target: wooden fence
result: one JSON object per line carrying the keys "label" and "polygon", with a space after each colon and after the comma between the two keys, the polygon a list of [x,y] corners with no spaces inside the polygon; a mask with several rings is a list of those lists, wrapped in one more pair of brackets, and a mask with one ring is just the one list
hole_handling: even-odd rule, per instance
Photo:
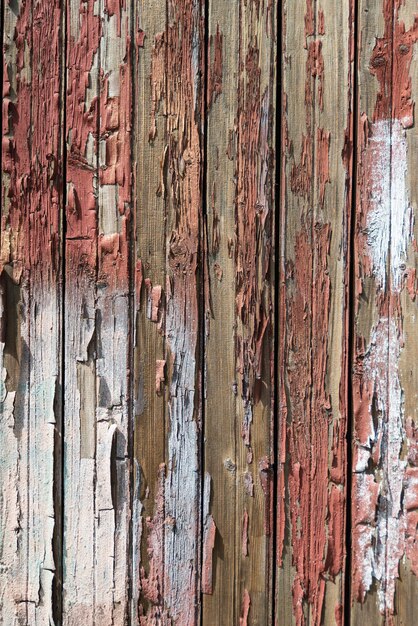
{"label": "wooden fence", "polygon": [[2,0],[3,50],[0,403],[0,623],[5,626],[344,626],[417,626],[418,620],[418,331],[417,288],[418,130],[413,117],[418,91],[418,4],[412,0]]}

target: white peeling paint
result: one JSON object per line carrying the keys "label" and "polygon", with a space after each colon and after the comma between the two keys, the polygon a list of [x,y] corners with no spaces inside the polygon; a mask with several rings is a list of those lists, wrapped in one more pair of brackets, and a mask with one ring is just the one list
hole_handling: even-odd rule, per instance
{"label": "white peeling paint", "polygon": [[[54,482],[55,477],[55,439],[56,417],[54,411],[56,384],[59,374],[59,330],[60,314],[58,298],[53,288],[45,289],[34,279],[30,295],[23,282],[20,291],[20,305],[22,313],[19,325],[20,337],[16,338],[21,350],[16,359],[19,364],[17,387],[14,391],[6,389],[11,384],[4,360],[4,344],[0,342],[0,447],[3,452],[0,462],[0,598],[2,621],[5,626],[20,623],[53,625],[53,582],[55,574],[53,543],[55,524]],[[7,315],[2,309],[1,316]]]}
{"label": "white peeling paint", "polygon": [[[375,472],[379,481],[379,494],[375,524],[372,518],[358,531],[364,544],[356,546],[356,554],[363,555],[362,572],[364,590],[370,589],[373,577],[381,582],[378,589],[379,607],[382,612],[394,610],[393,602],[399,562],[404,552],[404,535],[405,525],[401,503],[405,474],[406,462],[400,459],[405,434],[403,427],[403,395],[399,378],[399,360],[401,348],[401,339],[395,320],[382,318],[373,329],[370,342],[364,360],[364,372],[363,385],[370,390],[369,414],[371,423],[374,418],[377,423],[374,440],[370,442],[370,449],[358,447],[358,468],[356,501],[362,509],[368,509],[367,503],[370,498],[370,489],[365,481],[370,477],[366,472],[370,459],[376,466]],[[371,500],[369,509],[374,509]]]}
{"label": "white peeling paint", "polygon": [[165,489],[165,504],[166,518],[174,521],[166,525],[165,540],[165,600],[170,616],[178,623],[195,624],[195,601],[197,573],[197,557],[198,549],[197,540],[200,521],[198,443],[198,431],[195,410],[197,320],[193,319],[194,311],[197,311],[196,294],[193,290],[193,285],[179,278],[175,283],[173,290],[177,288],[180,292],[172,294],[169,279],[167,283],[167,340],[174,362],[171,380],[169,409],[170,429],[168,440],[168,468]]}
{"label": "white peeling paint", "polygon": [[372,124],[367,146],[368,156],[371,162],[370,183],[370,209],[367,220],[367,240],[373,267],[373,273],[382,290],[386,290],[387,265],[390,264],[391,290],[396,293],[400,290],[407,256],[407,249],[412,237],[412,212],[407,193],[407,144],[405,132],[400,120],[380,120]]}

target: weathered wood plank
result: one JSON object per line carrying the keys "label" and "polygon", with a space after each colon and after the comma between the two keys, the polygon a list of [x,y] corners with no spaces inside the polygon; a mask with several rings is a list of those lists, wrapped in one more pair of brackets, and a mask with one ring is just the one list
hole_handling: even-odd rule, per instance
{"label": "weathered wood plank", "polygon": [[[211,479],[211,491],[208,504],[208,525],[216,527],[213,550],[208,545],[205,551],[202,569],[207,582],[203,589],[203,623],[211,622],[237,624],[241,609],[240,584],[236,577],[237,552],[242,553],[242,542],[238,542],[237,528],[241,526],[241,521],[237,519],[236,498],[237,483],[242,482],[237,474],[236,450],[241,438],[237,412],[235,340],[235,295],[236,274],[234,249],[236,224],[235,215],[236,186],[235,179],[237,166],[236,153],[236,127],[239,57],[239,2],[232,2],[227,13],[224,4],[216,0],[209,3],[207,66],[207,142],[206,177],[207,265],[205,315],[205,374],[204,459],[205,469]],[[209,531],[204,539],[205,545],[212,540]]]}
{"label": "weathered wood plank", "polygon": [[136,263],[135,322],[135,490],[133,523],[133,591],[132,624],[152,623],[164,617],[164,485],[166,461],[167,402],[165,330],[166,250],[166,220],[164,166],[166,155],[166,122],[165,109],[166,87],[166,5],[160,0],[144,0],[137,4],[135,19],[135,79],[134,139],[136,187],[135,203]]}
{"label": "weathered wood plank", "polygon": [[351,193],[352,111],[352,66],[354,2],[336,3],[332,1],[290,0],[283,4],[283,56],[281,206],[280,240],[279,361],[278,494],[277,544],[278,558],[276,613],[277,624],[343,624],[345,540],[347,391],[348,289],[348,260]]}
{"label": "weathered wood plank", "polygon": [[114,2],[70,0],[68,4],[67,81],[66,107],[67,171],[67,197],[65,339],[65,414],[64,624],[124,623],[128,616],[130,484],[130,464],[129,457],[131,430],[129,395],[131,329],[129,240],[131,213],[131,6],[123,0]]}
{"label": "weathered wood plank", "polygon": [[[203,623],[237,623],[240,619],[253,624],[268,624],[272,613],[272,593],[273,419],[272,407],[273,323],[274,154],[275,124],[276,2],[235,2],[225,11],[225,4],[215,0],[209,4],[208,28],[207,141],[208,150],[206,200],[207,208],[208,285],[206,306],[205,395],[205,466],[212,483],[208,523],[211,528],[216,525],[214,551],[203,551],[209,561],[202,564],[208,582],[203,601]],[[213,531],[207,533],[206,540],[213,543]]]}
{"label": "weathered wood plank", "polygon": [[[201,271],[203,118],[203,3],[199,0],[174,2],[170,0],[164,5],[146,5],[144,12],[138,11],[139,46],[138,61],[143,81],[151,81],[145,90],[137,124],[140,156],[151,161],[138,164],[138,172],[143,173],[146,166],[148,180],[138,180],[137,235],[138,280],[136,297],[139,310],[136,365],[137,405],[138,424],[135,447],[138,466],[138,487],[136,495],[143,500],[136,513],[136,537],[142,531],[141,557],[144,564],[135,566],[140,589],[138,612],[140,623],[155,623],[198,624],[200,615],[200,543],[202,467],[200,458],[201,436],[201,379],[199,333],[201,329]],[[156,446],[146,451],[147,441]],[[134,620],[138,618],[134,601]],[[153,396],[162,393],[161,400]]]}
{"label": "weathered wood plank", "polygon": [[61,435],[60,391],[61,387],[61,240],[63,154],[60,105],[62,93],[62,14],[60,1],[54,0],[47,4],[27,1],[4,4],[3,38],[4,68],[3,82],[2,207],[0,273],[2,302],[1,313],[1,340],[0,445],[3,453],[0,468],[0,553],[1,571],[0,594],[0,616],[2,624],[46,624],[59,620],[61,607],[59,598],[61,550],[60,507],[61,473],[60,469]]}
{"label": "weathered wood plank", "polygon": [[417,620],[417,534],[416,500],[417,488],[416,430],[417,416],[416,319],[416,253],[414,217],[417,201],[415,189],[417,132],[414,126],[414,107],[417,73],[416,50],[418,23],[416,2],[407,0],[383,0],[371,6],[363,0],[359,6],[359,116],[357,132],[358,157],[355,244],[355,278],[354,393],[355,428],[353,445],[352,542],[352,624],[414,624]]}

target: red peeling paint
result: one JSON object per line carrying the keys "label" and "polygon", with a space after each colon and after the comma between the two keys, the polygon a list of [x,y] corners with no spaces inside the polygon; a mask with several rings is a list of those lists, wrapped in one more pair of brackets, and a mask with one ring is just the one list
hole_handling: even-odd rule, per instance
{"label": "red peeling paint", "polygon": [[304,20],[305,22],[305,38],[312,37],[315,33],[315,27],[314,20],[315,16],[314,11],[314,4],[313,0],[306,0],[306,7]]}
{"label": "red peeling paint", "polygon": [[[330,414],[330,399],[326,391],[327,359],[327,344],[329,321],[330,281],[327,269],[327,257],[329,249],[330,225],[315,224],[312,243],[305,230],[298,234],[295,253],[296,262],[294,266],[288,264],[287,273],[289,284],[287,302],[287,328],[284,354],[292,359],[292,367],[285,361],[285,383],[292,410],[292,420],[287,429],[287,442],[291,463],[288,482],[291,522],[291,540],[293,551],[293,561],[296,571],[293,588],[294,612],[299,624],[303,624],[302,601],[306,598],[311,605],[315,623],[319,625],[325,586],[325,573],[329,567],[329,572],[333,577],[340,571],[342,546],[343,498],[336,510],[336,494],[331,490],[330,506],[327,497],[329,479],[328,468],[328,438]],[[326,524],[328,505],[335,516],[330,522],[327,543]],[[313,389],[311,397],[309,391],[311,384]]]}
{"label": "red peeling paint", "polygon": [[414,113],[410,69],[414,47],[418,39],[418,16],[408,30],[400,18],[401,1],[383,0],[381,4],[384,23],[384,35],[376,39],[370,59],[369,72],[376,78],[379,88],[371,121],[365,114],[360,116],[357,132],[359,149],[355,280],[356,297],[355,310],[358,315],[365,288],[365,279],[374,279],[376,318],[368,344],[358,328],[354,344],[353,400],[355,419],[355,427],[352,520],[353,599],[362,602],[376,581],[380,611],[390,624],[395,609],[394,596],[399,561],[405,552],[411,563],[411,570],[417,572],[417,555],[413,548],[416,534],[415,513],[408,507],[415,502],[418,486],[415,481],[414,462],[403,460],[403,446],[414,450],[413,429],[406,419],[406,441],[404,435],[402,395],[398,370],[400,355],[403,348],[403,317],[401,293],[404,289],[415,299],[415,268],[403,267],[407,246],[412,243],[412,212],[409,208],[405,181],[407,132],[414,124]]}
{"label": "red peeling paint", "polygon": [[249,516],[247,510],[245,510],[243,515],[242,526],[242,544],[241,548],[242,554],[245,557],[249,556],[248,555],[248,548],[249,538],[248,534],[249,520]]}
{"label": "red peeling paint", "polygon": [[219,24],[217,24],[216,36],[210,35],[209,49],[212,57],[213,54],[212,62],[208,68],[208,74],[207,78],[208,82],[207,91],[207,106],[210,108],[222,92],[223,70],[223,35],[219,29]]}
{"label": "red peeling paint", "polygon": [[318,164],[317,181],[319,192],[321,206],[324,206],[326,184],[330,183],[329,168],[330,133],[321,128],[317,128],[317,162]]}
{"label": "red peeling paint", "polygon": [[328,500],[328,539],[327,546],[326,569],[331,577],[335,578],[339,573],[343,571],[344,559],[345,525],[345,494],[341,487],[332,483],[330,494]]}
{"label": "red peeling paint", "polygon": [[163,620],[163,623],[170,623],[170,621],[164,622],[168,617],[164,608],[164,592],[163,588],[164,580],[164,535],[165,513],[164,490],[166,468],[165,464],[161,464],[159,468],[155,505],[155,512],[153,518],[147,518],[146,522],[148,531],[147,538],[148,566],[147,571],[142,566],[140,572],[141,597],[150,605],[146,612],[141,605],[139,611],[139,622],[141,626],[150,626],[157,620]]}
{"label": "red peeling paint", "polygon": [[150,77],[151,85],[151,94],[152,102],[150,116],[150,122],[149,141],[151,142],[157,137],[157,117],[166,87],[166,46],[165,33],[159,33],[155,37],[151,60],[151,73]]}
{"label": "red peeling paint", "polygon": [[315,91],[315,82],[318,81],[317,86],[317,91],[318,103],[320,110],[323,110],[324,75],[324,60],[322,54],[322,40],[315,40],[310,42],[308,49],[308,54],[306,67],[307,73],[305,92],[305,102],[307,106],[308,127],[311,123],[309,110],[308,106],[312,105]]}
{"label": "red peeling paint", "polygon": [[212,516],[210,514],[205,522],[204,530],[203,545],[202,570],[202,578],[201,583],[202,589],[202,593],[209,594],[213,594],[213,551],[215,543],[216,531],[216,526]]}
{"label": "red peeling paint", "polygon": [[370,61],[370,71],[378,80],[380,89],[376,101],[373,121],[392,119],[399,119],[404,128],[409,128],[413,125],[414,113],[414,104],[411,97],[412,85],[410,75],[410,68],[414,46],[418,39],[418,16],[415,17],[414,22],[410,29],[406,31],[405,25],[399,18],[401,2],[390,0],[383,0],[383,11],[385,30],[383,37],[377,38]]}
{"label": "red peeling paint", "polygon": [[243,403],[244,416],[242,426],[242,438],[248,449],[248,459],[252,459],[251,440],[251,425],[253,418],[253,407],[259,401],[262,387],[269,386],[270,369],[263,370],[263,350],[269,340],[271,329],[271,296],[269,280],[271,266],[272,182],[272,162],[269,142],[272,125],[272,97],[268,85],[262,93],[260,83],[260,54],[256,36],[245,51],[245,69],[240,78],[239,87],[237,133],[236,240],[235,254],[236,272],[236,309],[239,322],[236,337],[236,352],[239,387]]}
{"label": "red peeling paint", "polygon": [[[19,284],[23,272],[32,271],[31,280],[52,285],[57,281],[59,269],[59,212],[62,190],[62,167],[58,158],[61,138],[60,125],[60,14],[59,5],[55,0],[46,6],[38,4],[33,8],[29,2],[22,2],[10,46],[15,46],[16,58],[16,85],[12,87],[9,81],[13,68],[8,66],[5,54],[4,59],[2,142],[2,169],[3,173],[0,272],[7,266],[8,274]],[[49,39],[48,47],[43,46],[45,36]],[[25,50],[31,50],[30,58],[25,55]],[[9,45],[5,39],[4,47],[5,51]]]}
{"label": "red peeling paint", "polygon": [[324,12],[323,10],[319,10],[318,15],[318,35],[325,35],[325,19]]}
{"label": "red peeling paint", "polygon": [[248,619],[250,610],[251,600],[250,595],[247,589],[245,589],[244,592],[242,603],[241,615],[240,620],[240,626],[248,626]]}
{"label": "red peeling paint", "polygon": [[[94,178],[98,148],[98,102],[95,94],[89,102],[90,75],[95,57],[98,53],[101,31],[100,17],[94,14],[94,0],[89,1],[80,5],[79,34],[77,42],[70,32],[67,57],[68,74],[66,100],[66,137],[68,146],[67,165],[67,185],[68,189],[66,213],[67,225],[67,260],[69,268],[69,275],[74,277],[86,270],[94,281],[96,258],[96,247],[97,237],[96,192],[94,186]],[[70,8],[68,4],[67,11],[67,21],[71,20]],[[88,144],[91,144],[91,158],[88,154]]]}
{"label": "red peeling paint", "polygon": [[157,360],[156,363],[156,393],[157,395],[161,395],[162,391],[162,386],[165,381],[165,371],[166,361],[164,360]]}
{"label": "red peeling paint", "polygon": [[157,285],[153,287],[151,281],[147,278],[145,282],[148,294],[148,301],[147,316],[150,321],[157,323],[161,320],[161,309],[162,299],[163,293],[161,285]]}

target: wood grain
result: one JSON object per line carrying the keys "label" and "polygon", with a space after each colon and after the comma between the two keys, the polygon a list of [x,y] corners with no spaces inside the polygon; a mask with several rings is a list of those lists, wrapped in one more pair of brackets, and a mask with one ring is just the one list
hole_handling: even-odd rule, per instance
{"label": "wood grain", "polygon": [[342,624],[344,611],[345,517],[346,503],[346,438],[348,413],[347,390],[348,290],[349,284],[348,261],[351,196],[352,108],[352,66],[354,3],[300,1],[283,4],[282,150],[281,183],[279,336],[279,391],[277,545],[278,549],[276,624]]}
{"label": "wood grain", "polygon": [[161,11],[161,0],[139,2],[135,16],[135,84],[134,98],[137,104],[134,115],[134,148],[137,156],[135,165],[135,347],[134,408],[135,416],[135,480],[133,518],[133,570],[132,587],[133,593],[132,624],[139,624],[142,615],[151,622],[161,617],[164,611],[163,601],[164,595],[164,485],[166,462],[167,409],[165,320],[166,258],[166,224],[164,163],[166,156],[166,123],[165,112],[166,6]]}
{"label": "wood grain", "polygon": [[203,572],[210,570],[210,583],[203,600],[203,620],[214,619],[219,623],[247,623],[247,615],[253,625],[267,623],[272,611],[272,575],[273,417],[272,413],[273,315],[273,283],[275,92],[276,33],[276,3],[234,3],[226,15],[223,2],[210,2],[207,95],[207,175],[206,184],[208,271],[206,296],[205,407],[205,468],[212,480],[209,511],[216,530],[214,548],[210,564],[203,562]]}
{"label": "wood grain", "polygon": [[62,44],[62,12],[59,0],[46,3],[19,1],[5,4],[2,17],[4,66],[3,82],[2,207],[0,268],[1,294],[1,354],[0,505],[0,549],[1,575],[0,590],[1,622],[5,624],[46,624],[60,619],[61,549],[60,533],[61,517],[60,497],[61,481],[61,366],[62,264],[61,244],[63,155],[61,130],[63,73]]}
{"label": "wood grain", "polygon": [[[138,13],[137,63],[144,91],[136,129],[140,157],[137,172],[137,290],[136,391],[138,395],[136,440],[137,492],[141,502],[134,520],[141,563],[136,565],[139,592],[134,609],[134,619],[142,623],[171,622],[191,625],[199,623],[200,600],[201,501],[203,484],[201,456],[201,340],[201,259],[203,157],[204,27],[203,5],[199,0],[175,2],[169,0],[165,5],[148,3]],[[144,167],[148,178],[143,177]]]}

